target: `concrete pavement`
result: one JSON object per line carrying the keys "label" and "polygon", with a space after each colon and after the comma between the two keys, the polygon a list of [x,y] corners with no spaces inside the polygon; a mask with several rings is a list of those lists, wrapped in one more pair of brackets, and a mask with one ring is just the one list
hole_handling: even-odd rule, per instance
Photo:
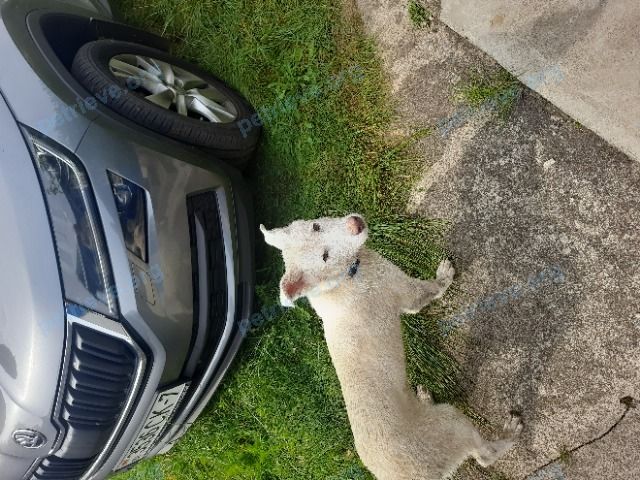
{"label": "concrete pavement", "polygon": [[[424,172],[413,193],[408,211],[430,218],[444,218],[452,224],[447,243],[454,256],[460,293],[446,299],[453,316],[467,311],[449,346],[462,365],[464,387],[474,410],[498,428],[511,408],[521,409],[526,428],[517,446],[489,472],[470,464],[456,475],[459,480],[507,478],[517,480],[627,480],[640,474],[638,409],[628,409],[620,400],[625,397],[640,398],[640,176],[640,165],[562,112],[535,92],[526,90],[505,122],[488,111],[470,113],[447,129],[425,138],[415,150],[424,163]],[[415,30],[408,17],[406,4],[389,0],[356,0],[365,26],[377,42],[389,74],[399,116],[395,130],[408,133],[411,127],[424,127],[458,115],[461,107],[453,99],[457,84],[475,70],[493,71],[499,68],[494,60],[438,20],[441,6],[438,1],[424,1],[435,18],[430,28]],[[562,272],[537,281],[542,271]],[[541,71],[550,65],[537,64]]]}

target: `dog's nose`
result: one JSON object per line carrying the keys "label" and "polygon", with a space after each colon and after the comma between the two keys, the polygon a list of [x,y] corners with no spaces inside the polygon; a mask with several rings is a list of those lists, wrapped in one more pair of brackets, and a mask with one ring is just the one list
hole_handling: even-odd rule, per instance
{"label": "dog's nose", "polygon": [[352,235],[357,235],[361,233],[366,227],[366,223],[365,225],[364,219],[358,216],[353,215],[347,218],[347,227],[349,231]]}

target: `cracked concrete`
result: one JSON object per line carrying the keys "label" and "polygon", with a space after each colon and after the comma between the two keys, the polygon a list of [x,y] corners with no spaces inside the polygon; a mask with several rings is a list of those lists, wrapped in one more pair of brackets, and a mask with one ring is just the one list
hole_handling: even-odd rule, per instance
{"label": "cracked concrete", "polygon": [[[623,414],[622,396],[640,397],[640,250],[640,165],[575,122],[534,92],[526,91],[506,122],[484,111],[467,119],[444,136],[436,133],[422,140],[417,148],[424,161],[424,174],[413,192],[408,211],[430,218],[445,218],[452,224],[448,240],[458,271],[459,294],[448,299],[454,314],[513,285],[524,284],[530,276],[555,265],[563,270],[564,282],[549,282],[515,300],[475,313],[454,335],[450,348],[460,360],[464,374],[462,381],[473,408],[493,425],[500,425],[512,407],[521,409],[526,428],[517,446],[494,467],[512,480],[522,479],[558,456],[605,433]],[[493,60],[437,20],[429,29],[413,30],[407,15],[406,4],[389,0],[356,0],[366,28],[378,42],[398,105],[398,128],[424,127],[454,115],[460,107],[451,99],[456,84],[475,69],[490,71],[499,67]],[[570,465],[561,465],[565,480],[633,479],[640,470],[638,412],[633,409],[611,434],[576,452]],[[487,479],[491,476],[471,464],[457,474],[459,480]],[[425,2],[437,19],[440,5],[435,0]]]}
{"label": "cracked concrete", "polygon": [[597,442],[589,445],[571,456],[567,465],[563,465],[563,471],[566,479],[583,479],[598,478],[604,480],[626,480],[637,478],[639,472],[636,463],[629,459],[637,459],[640,448],[640,412],[636,409],[630,411],[623,421],[608,435]]}
{"label": "cracked concrete", "polygon": [[[611,441],[611,437],[615,437],[625,428],[634,423],[634,416],[631,412],[639,406],[637,400],[630,397],[623,397],[620,402],[625,406],[625,410],[611,427],[596,437],[569,450],[565,450],[558,456],[528,475],[524,480],[543,480],[547,478],[553,480],[565,480],[568,472],[575,466],[579,467],[578,471],[586,466],[592,472],[598,470],[607,474],[601,478],[628,478],[629,472],[624,472],[618,469],[618,462],[612,462],[608,456],[599,455],[599,460],[595,466],[589,460],[575,461],[579,454],[581,459],[584,454],[583,450],[589,451],[590,447],[594,447],[598,452],[607,451],[607,447],[602,446]],[[628,448],[629,446],[633,448],[637,447],[637,429],[632,429],[631,434],[632,441],[615,442],[625,445],[622,449],[618,449],[618,444],[614,448],[618,450],[625,450],[624,455],[631,455],[636,451]],[[624,461],[619,463],[624,465]]]}

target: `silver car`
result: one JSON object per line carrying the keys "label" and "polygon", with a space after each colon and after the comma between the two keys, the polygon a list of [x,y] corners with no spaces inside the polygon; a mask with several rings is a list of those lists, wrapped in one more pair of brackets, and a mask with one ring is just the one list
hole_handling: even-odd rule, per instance
{"label": "silver car", "polygon": [[239,171],[252,157],[261,130],[257,115],[245,100],[215,77],[168,54],[166,40],[115,22],[106,0],[0,0],[0,321],[0,476],[2,480],[33,479],[64,480],[105,478],[146,458],[168,451],[198,417],[220,383],[242,341],[253,298],[253,225],[251,201]]}

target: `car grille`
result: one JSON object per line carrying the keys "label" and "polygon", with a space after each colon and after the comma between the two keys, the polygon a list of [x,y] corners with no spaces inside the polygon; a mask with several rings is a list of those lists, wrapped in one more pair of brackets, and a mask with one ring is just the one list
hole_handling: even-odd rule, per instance
{"label": "car grille", "polygon": [[194,301],[194,324],[190,353],[183,372],[183,376],[196,380],[202,376],[220,343],[224,330],[227,313],[227,283],[224,244],[216,194],[215,192],[207,192],[193,195],[187,198],[191,247]]}
{"label": "car grille", "polygon": [[48,457],[43,461],[38,469],[35,473],[33,478],[39,479],[56,480],[78,479],[87,471],[91,464],[93,459],[85,460],[78,460],[62,459],[55,457]]}
{"label": "car grille", "polygon": [[116,338],[104,335],[84,327],[76,326],[73,333],[74,338],[70,368],[64,400],[63,418],[67,423],[76,428],[89,427],[94,430],[99,430],[108,434],[117,421],[129,390],[136,365],[136,355],[128,345]]}
{"label": "car grille", "polygon": [[34,479],[62,480],[74,480],[82,477],[99,453],[103,450],[114,430],[130,392],[138,360],[136,353],[127,343],[120,339],[77,324],[72,327],[71,353],[68,366],[66,385],[63,392],[60,413],[60,421],[65,425],[66,433],[62,446],[56,454],[45,459],[33,474]]}

